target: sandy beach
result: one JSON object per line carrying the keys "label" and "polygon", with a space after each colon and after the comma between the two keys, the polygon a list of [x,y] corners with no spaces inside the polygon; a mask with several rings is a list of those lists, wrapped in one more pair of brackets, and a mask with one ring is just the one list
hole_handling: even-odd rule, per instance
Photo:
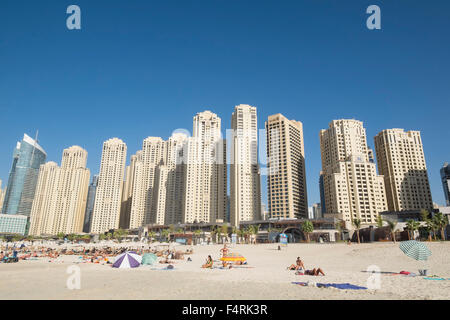
{"label": "sandy beach", "polygon": [[[418,262],[408,257],[393,243],[351,244],[338,243],[332,244],[291,244],[277,251],[278,244],[236,245],[229,250],[240,253],[247,258],[248,264],[230,269],[204,269],[200,268],[209,253],[215,259],[219,259],[221,245],[194,246],[194,253],[190,256],[193,261],[176,260],[175,270],[161,270],[165,265],[159,264],[131,269],[116,269],[108,265],[78,263],[79,256],[61,256],[53,262],[43,259],[6,264],[0,264],[0,299],[187,299],[191,300],[204,299],[261,299],[266,300],[285,299],[450,299],[450,280],[427,280],[420,276],[412,277],[401,275],[379,274],[380,290],[345,290],[296,285],[291,282],[348,283],[366,287],[368,278],[373,274],[365,272],[370,265],[377,265],[382,272],[399,272],[403,270],[418,273],[418,269],[423,267],[423,262]],[[433,253],[426,265],[430,275],[437,275],[446,279],[450,279],[450,242],[442,243],[426,243]],[[295,275],[295,271],[287,271],[287,267],[295,262],[297,256],[301,257],[307,269],[321,267],[327,275],[318,277],[301,275]],[[66,283],[69,276],[66,269],[72,265],[80,266],[81,289],[69,290]]]}

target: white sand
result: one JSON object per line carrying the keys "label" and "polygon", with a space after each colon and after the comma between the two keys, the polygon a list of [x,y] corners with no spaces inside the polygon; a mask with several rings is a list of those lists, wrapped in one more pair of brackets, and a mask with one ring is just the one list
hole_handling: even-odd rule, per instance
{"label": "white sand", "polygon": [[[368,244],[292,244],[278,252],[276,244],[252,245],[238,245],[230,250],[243,254],[248,260],[248,266],[254,268],[236,268],[229,270],[216,269],[208,270],[200,268],[209,253],[218,260],[220,245],[194,246],[194,254],[190,255],[193,261],[176,261],[175,270],[154,270],[148,266],[125,270],[113,268],[109,265],[87,264],[77,264],[81,271],[81,290],[69,290],[66,285],[69,276],[66,272],[68,267],[78,260],[78,256],[67,256],[59,258],[60,262],[34,261],[22,261],[10,264],[0,264],[0,299],[208,299],[380,299],[450,299],[450,281],[426,280],[421,277],[410,277],[398,275],[380,275],[381,288],[377,290],[342,290],[331,288],[302,287],[290,283],[294,281],[311,281],[323,283],[349,283],[362,286],[367,286],[368,273],[364,272],[370,265],[376,265],[384,272],[399,272],[403,270],[417,273],[423,264],[404,255],[395,243],[374,243]],[[427,243],[432,253],[427,266],[430,273],[450,279],[450,242],[444,243]],[[297,256],[301,257],[307,268],[321,267],[325,272],[326,276],[319,277],[294,275],[294,271],[285,270],[287,266],[295,262]],[[164,265],[158,263],[155,267],[161,269]]]}

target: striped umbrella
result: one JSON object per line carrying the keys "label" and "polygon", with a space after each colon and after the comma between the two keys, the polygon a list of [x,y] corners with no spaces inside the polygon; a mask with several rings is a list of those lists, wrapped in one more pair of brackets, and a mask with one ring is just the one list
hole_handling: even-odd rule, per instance
{"label": "striped umbrella", "polygon": [[408,256],[416,260],[426,261],[431,254],[431,252],[424,243],[413,240],[409,240],[411,241],[407,241],[401,242],[400,246],[399,246],[402,251]]}
{"label": "striped umbrella", "polygon": [[141,256],[132,251],[128,251],[126,252],[121,254],[117,256],[113,265],[114,268],[135,268],[140,266],[142,260]]}

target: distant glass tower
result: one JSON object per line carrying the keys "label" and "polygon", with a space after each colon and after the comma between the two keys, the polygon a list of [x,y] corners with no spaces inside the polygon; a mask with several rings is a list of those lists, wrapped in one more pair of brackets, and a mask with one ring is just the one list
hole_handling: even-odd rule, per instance
{"label": "distant glass tower", "polygon": [[442,183],[444,191],[446,203],[446,206],[450,206],[450,165],[447,163],[445,163],[443,167],[442,167],[440,171]]}
{"label": "distant glass tower", "polygon": [[13,162],[8,182],[7,189],[3,205],[2,214],[16,214],[30,216],[33,201],[39,172],[40,165],[45,163],[46,157],[46,153],[42,147],[36,141],[24,133],[24,137],[22,141],[18,142],[13,154]]}
{"label": "distant glass tower", "polygon": [[89,186],[87,199],[86,206],[85,216],[84,221],[83,232],[89,233],[91,224],[92,214],[94,207],[96,191],[98,183],[99,177],[98,175],[94,175],[91,183]]}
{"label": "distant glass tower", "polygon": [[323,218],[323,214],[326,213],[325,200],[324,181],[324,176],[322,170],[320,173],[319,181],[320,199],[321,214]]}

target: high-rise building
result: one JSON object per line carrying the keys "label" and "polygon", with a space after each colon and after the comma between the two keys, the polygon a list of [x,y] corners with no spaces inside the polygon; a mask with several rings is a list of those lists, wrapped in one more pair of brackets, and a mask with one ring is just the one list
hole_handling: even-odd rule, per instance
{"label": "high-rise building", "polygon": [[133,189],[134,183],[136,176],[136,164],[138,159],[138,155],[131,155],[130,161],[130,165],[127,166],[125,172],[125,179],[123,183],[122,200],[119,226],[123,229],[128,229],[130,226],[130,222],[133,193]]}
{"label": "high-rise building", "polygon": [[36,141],[24,133],[24,137],[22,141],[17,143],[13,156],[13,163],[9,177],[8,184],[4,200],[2,214],[16,214],[30,216],[39,172],[40,165],[44,163],[46,159],[46,153],[42,147]]}
{"label": "high-rise building", "polygon": [[86,208],[84,221],[83,226],[83,232],[88,233],[90,232],[90,228],[92,220],[92,215],[94,207],[95,201],[96,191],[98,183],[99,176],[98,175],[94,175],[88,189],[88,193],[86,203]]}
{"label": "high-rise building", "polygon": [[122,200],[122,192],[127,148],[126,144],[121,139],[113,138],[104,142],[103,147],[98,184],[96,194],[92,220],[90,233],[102,233],[110,230],[119,228],[121,204]]}
{"label": "high-rise building", "polygon": [[0,215],[2,212],[3,204],[5,195],[6,193],[6,189],[2,189],[2,181],[0,178]]}
{"label": "high-rise building", "polygon": [[87,151],[78,146],[73,146],[64,150],[60,168],[55,162],[51,162],[41,165],[34,199],[31,213],[29,234],[34,235],[55,235],[61,232],[65,234],[80,233],[83,231],[83,225],[85,214],[90,174],[89,169],[86,168],[87,156]]}
{"label": "high-rise building", "polygon": [[440,173],[443,187],[445,199],[446,201],[446,206],[450,207],[450,165],[446,162],[442,168],[441,167]]}
{"label": "high-rise building", "polygon": [[312,206],[312,213],[313,219],[318,219],[323,218],[322,213],[321,204],[319,203],[314,203]]}
{"label": "high-rise building", "polygon": [[225,140],[222,138],[221,127],[221,119],[215,114],[210,111],[206,111],[196,114],[193,123],[193,136],[188,139],[185,158],[186,164],[185,178],[184,199],[182,223],[207,222],[207,223],[224,222],[226,211],[227,181],[226,150]]}
{"label": "high-rise building", "polygon": [[133,176],[132,186],[129,192],[131,196],[132,202],[129,221],[130,228],[137,228],[148,223],[163,225],[181,223],[182,219],[182,213],[184,189],[184,154],[188,137],[182,133],[175,133],[166,141],[159,137],[149,137],[144,140],[142,151],[138,151],[130,166],[130,171]]}
{"label": "high-rise building", "polygon": [[135,179],[132,192],[132,204],[130,214],[130,228],[137,228],[146,224],[152,223],[151,211],[154,192],[155,177],[157,168],[165,162],[166,148],[166,143],[161,137],[147,137],[143,142],[142,151],[138,152],[136,156],[135,173]]}
{"label": "high-rise building", "polygon": [[323,213],[325,213],[326,212],[325,199],[324,180],[323,177],[323,173],[324,172],[320,171],[319,182],[320,200],[320,204],[322,216],[323,218]]}
{"label": "high-rise building", "polygon": [[303,130],[303,126],[300,121],[290,120],[285,117],[281,114],[277,114],[269,116],[265,124],[267,140],[268,180],[267,179],[268,191],[268,205],[271,218],[308,218],[308,207],[306,181]]}
{"label": "high-rise building", "polygon": [[232,134],[230,148],[231,157],[230,170],[230,221],[232,225],[238,227],[242,221],[252,221],[261,219],[261,198],[260,175],[258,161],[258,141],[257,112],[256,108],[248,105],[237,105],[232,115],[231,124]]}
{"label": "high-rise building", "polygon": [[345,120],[334,120],[329,124],[329,128],[320,131],[320,138],[324,193],[326,213],[346,221],[348,229],[352,227],[351,222],[355,219],[360,219],[363,224],[375,224],[379,212],[385,212],[387,208],[383,176],[377,175],[375,164],[372,160],[373,156],[367,145],[366,132],[361,121],[343,119]]}
{"label": "high-rise building", "polygon": [[410,131],[406,132],[402,129],[386,129],[377,134],[374,139],[379,173],[384,176],[387,203],[389,211],[399,211],[418,210],[423,209],[432,210],[433,206],[425,159],[420,131]]}

